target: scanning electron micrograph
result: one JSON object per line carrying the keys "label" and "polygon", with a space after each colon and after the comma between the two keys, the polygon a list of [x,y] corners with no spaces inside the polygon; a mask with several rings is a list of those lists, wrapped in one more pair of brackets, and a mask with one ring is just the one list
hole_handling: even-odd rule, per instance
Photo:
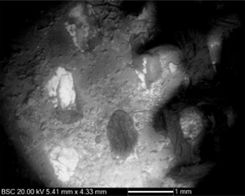
{"label": "scanning electron micrograph", "polygon": [[[245,77],[245,17],[244,13],[245,5],[244,1],[211,1],[195,0],[191,1],[125,0],[71,0],[67,1],[0,1],[0,186],[0,194],[12,194],[11,188],[22,188],[29,191],[33,188],[54,188],[58,191],[64,188],[63,192],[53,192],[58,195],[73,195],[76,187],[80,189],[79,195],[123,195],[130,190],[170,190],[170,195],[244,195],[245,171],[245,129],[244,125]],[[32,192],[21,192],[27,194]]]}

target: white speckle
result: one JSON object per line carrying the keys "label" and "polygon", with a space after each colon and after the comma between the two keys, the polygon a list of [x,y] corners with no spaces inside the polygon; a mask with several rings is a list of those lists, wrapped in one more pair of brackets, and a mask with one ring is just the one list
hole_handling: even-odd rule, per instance
{"label": "white speckle", "polygon": [[77,29],[75,24],[71,24],[65,23],[65,27],[68,32],[72,38],[73,43],[75,46],[76,47],[80,50],[80,46],[78,42],[77,35]]}
{"label": "white speckle", "polygon": [[68,32],[72,37],[75,36],[76,36],[76,25],[74,24],[68,24],[66,21],[65,26],[65,27]]}
{"label": "white speckle", "polygon": [[77,165],[79,160],[79,156],[75,149],[71,148],[62,148],[59,146],[56,147],[51,150],[51,151],[49,155],[50,161],[54,169],[54,171],[57,176],[57,178],[63,182],[67,182],[74,173],[74,171]]}
{"label": "white speckle", "polygon": [[144,57],[143,60],[143,68],[142,72],[145,74],[147,74],[146,63],[147,65],[147,58]]}
{"label": "white speckle", "polygon": [[145,78],[145,74],[139,71],[135,70],[137,75],[141,82],[141,87],[145,89],[146,89],[146,83]]}
{"label": "white speckle", "polygon": [[67,107],[75,102],[75,92],[73,86],[73,79],[71,75],[72,74],[67,74],[63,76],[62,77],[60,81],[60,88],[58,89],[60,100],[60,105],[63,109]]}
{"label": "white speckle", "polygon": [[216,41],[212,41],[214,42],[211,42],[209,46],[212,48],[218,46],[220,46],[220,42]]}
{"label": "white speckle", "polygon": [[216,64],[217,63],[219,58],[219,54],[221,46],[220,42],[216,41],[214,41],[210,43],[209,46],[209,50],[210,56],[212,63],[212,64]]}
{"label": "white speckle", "polygon": [[[80,4],[79,4],[72,9],[71,10],[68,15],[71,18],[75,19],[75,20],[74,24],[70,24],[67,22],[65,22],[65,27],[68,32],[70,35],[75,46],[76,47],[83,52],[82,47],[80,41],[82,40],[79,38],[87,37],[89,33],[89,24],[88,24],[86,15],[84,13],[84,9],[82,5]],[[79,27],[80,26],[82,27]]]}
{"label": "white speckle", "polygon": [[208,47],[210,56],[210,58],[212,62],[212,64],[215,64],[219,62],[221,48],[222,42],[221,44],[222,39],[221,38],[221,34],[217,32],[212,34],[208,37],[208,39],[207,43]]}
{"label": "white speckle", "polygon": [[189,138],[193,140],[195,138],[199,135],[202,129],[202,120],[200,116],[197,113],[193,112],[184,112],[184,113],[180,119],[180,125],[183,132],[183,134],[185,138]]}
{"label": "white speckle", "polygon": [[177,65],[171,62],[170,64],[169,62],[169,69],[172,74],[176,72],[177,68]]}
{"label": "white speckle", "polygon": [[[46,88],[50,97],[52,98],[52,102],[56,108],[60,103],[61,108],[64,109],[74,104],[75,102],[76,95],[74,89],[74,84],[72,74],[61,67],[58,67],[57,71],[56,69],[56,74],[50,79],[46,86]],[[58,101],[59,99],[59,103]]]}

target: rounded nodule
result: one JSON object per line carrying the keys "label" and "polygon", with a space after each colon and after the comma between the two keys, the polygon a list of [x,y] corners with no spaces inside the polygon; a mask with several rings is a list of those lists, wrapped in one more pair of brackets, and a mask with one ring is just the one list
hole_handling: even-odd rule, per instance
{"label": "rounded nodule", "polygon": [[131,116],[126,112],[122,110],[116,110],[112,115],[107,126],[107,137],[109,141],[110,145],[111,151],[114,155],[118,156],[121,158],[126,158],[133,150],[137,142],[138,134],[134,126],[133,120]]}

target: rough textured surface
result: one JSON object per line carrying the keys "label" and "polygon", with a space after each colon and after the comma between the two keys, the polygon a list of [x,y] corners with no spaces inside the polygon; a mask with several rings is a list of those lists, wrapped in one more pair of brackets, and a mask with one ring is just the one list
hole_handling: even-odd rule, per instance
{"label": "rough textured surface", "polygon": [[127,157],[133,150],[137,142],[138,136],[138,134],[134,127],[134,123],[132,118],[125,111],[121,110],[116,110],[112,115],[108,124],[107,129],[107,136],[109,140],[111,149],[112,152],[121,157]]}
{"label": "rough textured surface", "polygon": [[54,113],[54,117],[59,121],[60,121],[65,124],[71,124],[76,122],[82,119],[83,117],[83,116],[82,112],[78,112],[77,110],[66,110],[56,109],[56,111]]}
{"label": "rough textured surface", "polygon": [[[124,15],[118,7],[107,3],[89,3],[70,2],[52,14],[56,15],[51,24],[42,29],[36,28],[31,29],[23,40],[20,49],[11,58],[8,65],[4,67],[3,77],[0,77],[1,83],[1,99],[6,107],[2,108],[2,114],[6,122],[9,135],[15,139],[17,148],[23,151],[38,175],[47,186],[67,186],[78,187],[82,186],[109,187],[133,187],[154,186],[154,182],[159,186],[170,186],[175,183],[171,180],[164,177],[172,157],[166,146],[168,146],[170,141],[162,136],[149,136],[150,129],[147,125],[152,107],[164,95],[164,100],[171,93],[171,89],[176,88],[183,79],[183,75],[178,70],[173,74],[168,71],[168,61],[174,62],[178,57],[172,54],[173,50],[169,48],[160,53],[165,60],[162,66],[163,71],[160,80],[147,89],[143,88],[132,64],[132,49],[135,43],[130,39],[134,34],[146,40],[149,28],[154,23],[145,26],[150,19],[149,6],[138,15]],[[117,128],[109,134],[113,139],[107,139],[107,126],[113,112],[119,109],[127,112],[118,112],[110,123],[111,129]],[[71,149],[79,155],[71,166],[69,163],[69,150],[64,153],[62,149]],[[62,96],[66,104],[61,106]],[[61,149],[58,153],[54,153],[57,149]],[[72,87],[71,76],[73,81],[74,89]],[[63,157],[58,161],[58,156]],[[70,13],[74,13],[71,18]]]}
{"label": "rough textured surface", "polygon": [[[44,183],[48,186],[57,187],[61,186],[78,187],[168,187],[185,186],[174,181],[166,175],[172,165],[175,156],[181,158],[186,155],[189,160],[189,150],[182,154],[182,148],[188,148],[188,143],[181,140],[170,140],[179,136],[175,131],[159,134],[162,130],[154,132],[155,127],[151,125],[153,110],[170,99],[177,88],[183,83],[187,84],[196,83],[201,79],[211,78],[209,74],[214,72],[214,68],[208,59],[210,51],[202,37],[191,36],[186,42],[185,35],[182,47],[170,46],[165,44],[177,44],[167,42],[170,37],[174,37],[171,32],[180,28],[179,34],[183,34],[181,28],[187,28],[182,18],[192,22],[193,12],[188,12],[183,7],[175,5],[170,9],[159,1],[154,7],[155,1],[151,1],[148,5],[143,2],[133,4],[129,1],[123,1],[101,0],[88,0],[84,1],[64,1],[61,7],[48,13],[49,17],[41,15],[42,21],[36,21],[23,36],[19,38],[9,59],[1,61],[0,84],[1,116],[8,134],[14,140],[14,144]],[[172,130],[181,129],[177,120],[170,122],[160,113],[157,120],[161,121],[157,128],[167,128],[171,122]],[[155,66],[148,67],[138,70],[143,63],[139,57],[146,55],[153,57],[149,60],[150,65],[158,65],[159,59],[161,68],[154,70]],[[46,92],[48,83],[59,67],[65,72],[65,77],[61,75],[52,82],[50,94]],[[233,81],[239,77],[230,77],[230,70],[228,76],[224,75],[226,83],[224,92],[228,92],[227,88],[236,86]],[[236,61],[240,50],[232,45],[232,54],[228,50],[226,56],[232,56]],[[9,26],[16,32],[16,24],[20,21],[18,13]],[[175,149],[176,154],[172,153],[170,142],[181,148]],[[6,176],[10,178],[10,185],[13,178],[10,174],[15,168],[6,172]],[[155,17],[155,8],[160,7],[161,14]],[[235,97],[243,100],[241,94],[231,93]],[[181,173],[188,174],[190,170],[187,166]],[[200,27],[206,24],[195,19]],[[15,11],[24,12],[17,5]],[[159,25],[162,26],[162,32],[157,33]],[[207,112],[211,122],[214,118]],[[232,114],[229,119],[231,125],[233,120]],[[10,7],[13,14],[12,8],[15,4],[11,2]],[[152,77],[147,76],[146,72],[152,73]],[[214,152],[213,147],[207,154]],[[57,174],[61,174],[62,178],[57,178]],[[220,118],[221,123],[227,118]],[[183,17],[179,17],[179,13],[183,13]],[[186,18],[189,13],[192,18]],[[28,6],[27,13],[31,10]],[[227,65],[234,63],[229,61]]]}
{"label": "rough textured surface", "polygon": [[74,88],[74,84],[72,74],[61,67],[58,67],[56,71],[56,73],[49,81],[46,86],[46,88],[50,97],[51,97],[53,103],[56,107],[58,106],[62,108],[63,109],[69,108],[69,110],[73,104],[74,106],[75,102],[76,94]]}
{"label": "rough textured surface", "polygon": [[185,138],[188,138],[192,140],[196,138],[199,135],[203,128],[203,122],[201,116],[191,108],[188,110],[184,110],[181,115],[179,122]]}

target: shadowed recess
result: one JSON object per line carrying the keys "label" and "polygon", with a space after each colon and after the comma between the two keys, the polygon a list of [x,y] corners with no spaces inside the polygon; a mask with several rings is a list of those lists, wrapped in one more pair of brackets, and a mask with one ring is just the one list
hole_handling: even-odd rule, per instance
{"label": "shadowed recess", "polygon": [[129,156],[129,155],[133,150],[137,142],[138,134],[134,127],[133,120],[130,115],[126,112],[122,110],[116,110],[112,115],[109,121],[107,128],[107,137],[110,143],[111,152],[115,155],[120,157],[121,158],[125,158]]}

